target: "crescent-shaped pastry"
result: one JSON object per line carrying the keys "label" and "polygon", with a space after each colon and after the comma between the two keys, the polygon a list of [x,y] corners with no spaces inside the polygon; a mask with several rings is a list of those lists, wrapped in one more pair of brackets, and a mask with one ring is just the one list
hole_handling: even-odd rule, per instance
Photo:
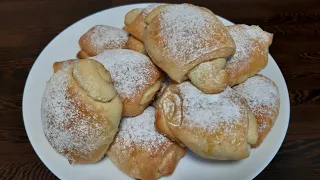
{"label": "crescent-shaped pastry", "polygon": [[118,28],[104,25],[96,25],[90,29],[83,35],[81,37],[78,42],[81,49],[82,50],[78,52],[77,56],[79,59],[83,59],[95,56],[101,53],[105,50],[112,49],[130,49],[141,53],[146,55],[144,44],[129,34],[125,31]]}
{"label": "crescent-shaped pastry", "polygon": [[140,41],[131,35],[130,35],[127,42],[127,48],[125,49],[128,49],[138,52],[142,54],[147,55],[147,52],[146,52],[144,44]]}
{"label": "crescent-shaped pastry", "polygon": [[156,104],[156,117],[155,126],[159,131],[182,145],[184,145],[197,154],[205,158],[220,160],[240,160],[248,157],[250,153],[251,145],[256,143],[257,139],[257,123],[245,100],[229,87],[219,94],[206,94],[200,91],[189,82],[184,82],[180,84],[173,84],[166,87],[161,97]]}
{"label": "crescent-shaped pastry", "polygon": [[132,23],[141,12],[143,9],[144,8],[137,8],[133,9],[126,14],[125,16],[125,20],[124,22],[125,26],[126,26]]}
{"label": "crescent-shaped pastry", "polygon": [[109,72],[101,64],[96,61],[90,60],[80,60],[76,61],[68,61],[62,67],[60,62],[54,64],[55,72],[47,83],[42,99],[41,110],[41,114],[43,122],[43,129],[46,138],[55,151],[64,156],[68,159],[70,163],[94,163],[100,160],[105,154],[110,144],[112,143],[119,126],[122,109],[122,104],[120,98],[117,94],[112,82]]}
{"label": "crescent-shaped pastry", "polygon": [[146,27],[145,19],[148,14],[155,8],[161,5],[163,5],[159,3],[155,3],[157,4],[152,4],[147,6],[146,8],[140,9],[134,9],[128,12],[125,17],[125,25],[126,25],[124,29],[137,39],[143,42],[143,37],[144,31]]}
{"label": "crescent-shaped pastry", "polygon": [[258,140],[254,147],[258,147],[263,141],[273,126],[277,118],[279,111],[280,105],[280,101],[279,92],[277,87],[275,83],[270,79],[264,76],[260,75],[256,75],[250,78],[249,78],[244,82],[232,88],[239,94],[247,100],[248,104],[257,120],[258,126]]}
{"label": "crescent-shaped pastry", "polygon": [[228,75],[225,70],[226,62],[226,58],[232,56],[235,51],[235,44],[231,36],[223,24],[210,10],[189,4],[180,4],[178,5],[169,5],[159,6],[149,13],[146,19],[148,25],[145,31],[143,40],[147,53],[155,64],[168,74],[171,79],[179,83],[189,78],[192,83],[203,92],[212,94],[221,92],[226,88],[228,80]]}
{"label": "crescent-shaped pastry", "polygon": [[120,125],[120,129],[114,141],[110,147],[107,153],[108,156],[115,165],[122,171],[133,178],[138,179],[146,179],[150,180],[155,179],[172,174],[181,158],[186,154],[186,150],[156,131],[154,126],[155,114],[155,109],[152,107],[148,107],[141,115],[134,117],[123,118]]}
{"label": "crescent-shaped pastry", "polygon": [[256,73],[265,68],[268,62],[268,58],[269,46],[272,44],[273,34],[264,31],[259,27],[254,25],[250,26],[242,24],[236,25],[226,26],[229,32],[233,38],[236,44],[236,52],[233,57],[227,60],[226,69],[229,75],[229,80],[228,82],[229,86],[233,86],[239,84],[243,82],[248,78],[255,75]]}
{"label": "crescent-shaped pastry", "polygon": [[150,104],[158,90],[161,88],[163,77],[160,71],[152,62],[148,57],[140,53],[131,50],[121,49],[116,49],[112,50],[107,50],[97,56],[91,58],[102,63],[109,71],[114,83],[114,85],[122,100],[123,104],[123,116],[135,116],[141,114],[146,107]]}

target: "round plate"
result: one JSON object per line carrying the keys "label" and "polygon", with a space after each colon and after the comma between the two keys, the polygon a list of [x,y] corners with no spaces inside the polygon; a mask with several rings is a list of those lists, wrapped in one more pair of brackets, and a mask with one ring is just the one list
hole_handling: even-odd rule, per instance
{"label": "round plate", "polygon": [[[37,154],[46,166],[59,178],[65,180],[70,180],[74,179],[81,180],[93,179],[91,180],[114,179],[131,179],[119,170],[112,163],[107,157],[95,164],[83,165],[70,165],[66,159],[54,151],[46,139],[42,130],[41,109],[41,98],[47,82],[53,73],[52,64],[56,61],[60,61],[75,58],[79,49],[78,40],[88,29],[96,25],[101,24],[109,25],[122,28],[125,14],[133,8],[143,8],[149,4],[135,4],[109,9],[92,15],[81,20],[69,27],[52,40],[42,52],[35,62],[29,74],[25,87],[23,98],[23,114],[25,127],[30,141]],[[184,158],[182,158],[173,174],[161,179],[213,179],[235,179],[239,180],[244,179],[252,179],[262,171],[269,163],[276,154],[282,143],[288,127],[290,110],[288,91],[284,78],[274,59],[269,54],[269,62],[267,66],[261,73],[270,78],[277,84],[280,92],[280,98],[281,104],[279,116],[273,128],[260,147],[252,150],[250,157],[244,160],[238,161],[217,161],[202,159],[189,151]],[[225,25],[233,24],[222,18],[220,18]]]}

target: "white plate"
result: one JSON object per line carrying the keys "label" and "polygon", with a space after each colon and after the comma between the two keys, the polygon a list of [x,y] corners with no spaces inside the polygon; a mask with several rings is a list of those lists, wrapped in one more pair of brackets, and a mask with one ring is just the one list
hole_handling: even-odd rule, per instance
{"label": "white plate", "polygon": [[[52,75],[52,65],[54,61],[59,61],[74,58],[79,50],[78,39],[90,28],[98,24],[104,24],[122,28],[125,14],[131,9],[145,7],[149,4],[137,4],[113,8],[92,15],[81,20],[69,27],[52,40],[42,52],[34,64],[29,74],[25,87],[23,98],[23,114],[25,127],[30,141],[37,154],[46,166],[59,178],[65,180],[71,180],[75,179],[80,180],[125,179],[131,179],[117,169],[107,157],[98,163],[89,165],[69,165],[66,159],[54,151],[47,141],[42,130],[41,111],[41,99],[46,83]],[[261,73],[270,78],[276,83],[280,91],[280,96],[281,104],[279,116],[272,130],[259,148],[253,150],[249,158],[241,161],[216,161],[201,159],[189,151],[185,157],[180,161],[173,175],[161,179],[219,179],[232,179],[243,180],[252,179],[262,171],[270,162],[276,154],[280,147],[284,139],[288,127],[290,110],[288,92],[286,84],[282,74],[274,59],[269,54],[269,61],[268,65]],[[232,23],[222,18],[220,18],[224,24],[229,25]]]}

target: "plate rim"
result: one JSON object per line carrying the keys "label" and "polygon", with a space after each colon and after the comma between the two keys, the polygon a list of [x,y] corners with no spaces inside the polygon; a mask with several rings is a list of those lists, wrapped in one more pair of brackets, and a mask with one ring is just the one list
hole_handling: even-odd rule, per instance
{"label": "plate rim", "polygon": [[[26,98],[27,94],[30,84],[31,78],[32,78],[36,62],[39,63],[39,59],[46,50],[59,36],[77,24],[86,19],[96,15],[100,13],[114,9],[127,7],[139,5],[144,5],[146,6],[152,4],[158,4],[153,2],[154,3],[134,3],[122,5],[113,6],[113,7],[101,10],[89,15],[82,18],[73,23],[67,27],[59,33],[43,48],[41,52],[33,63],[28,75],[24,88],[23,92],[22,105],[22,110],[24,127],[29,141],[33,149],[42,162],[54,175],[60,179],[63,179],[55,172],[53,167],[49,167],[45,159],[40,152],[40,151],[35,144],[34,140],[30,138],[30,129],[26,128],[26,110],[25,106],[27,106]],[[267,55],[271,56],[280,72],[282,76],[283,84],[285,88],[285,98],[288,101],[283,103],[288,105],[288,112],[284,115],[288,117],[286,125],[284,128],[285,129],[284,133],[281,133],[281,137],[279,137],[282,143],[278,143],[276,149],[275,154],[271,153],[268,158],[260,168],[253,173],[252,178],[253,179],[256,177],[267,167],[277,154],[283,143],[287,134],[290,121],[290,114],[291,110],[289,94],[287,84],[283,74],[277,63],[270,53]],[[225,20],[229,23],[234,24],[233,22],[223,17],[216,14],[219,17]],[[170,4],[169,2],[165,4]]]}

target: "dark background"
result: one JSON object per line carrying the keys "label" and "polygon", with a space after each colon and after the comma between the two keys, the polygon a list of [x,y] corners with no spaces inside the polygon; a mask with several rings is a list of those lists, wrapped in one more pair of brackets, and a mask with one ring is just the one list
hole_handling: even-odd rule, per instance
{"label": "dark background", "polygon": [[[215,13],[236,23],[255,24],[260,25],[264,30],[272,32],[275,36],[270,52],[277,62],[286,80],[289,89],[291,105],[290,123],[286,138],[279,152],[268,166],[256,179],[292,179],[303,180],[320,179],[320,49],[320,0],[204,0],[194,0],[188,2],[209,8]],[[57,179],[54,175],[47,169],[36,155],[29,142],[24,128],[22,114],[22,96],[24,85],[30,69],[35,60],[44,47],[59,33],[73,23],[95,12],[119,5],[135,3],[139,1],[127,0],[110,1],[104,0],[90,0],[86,1],[76,0],[0,0],[0,179]],[[165,1],[175,3],[181,3],[187,1]]]}

